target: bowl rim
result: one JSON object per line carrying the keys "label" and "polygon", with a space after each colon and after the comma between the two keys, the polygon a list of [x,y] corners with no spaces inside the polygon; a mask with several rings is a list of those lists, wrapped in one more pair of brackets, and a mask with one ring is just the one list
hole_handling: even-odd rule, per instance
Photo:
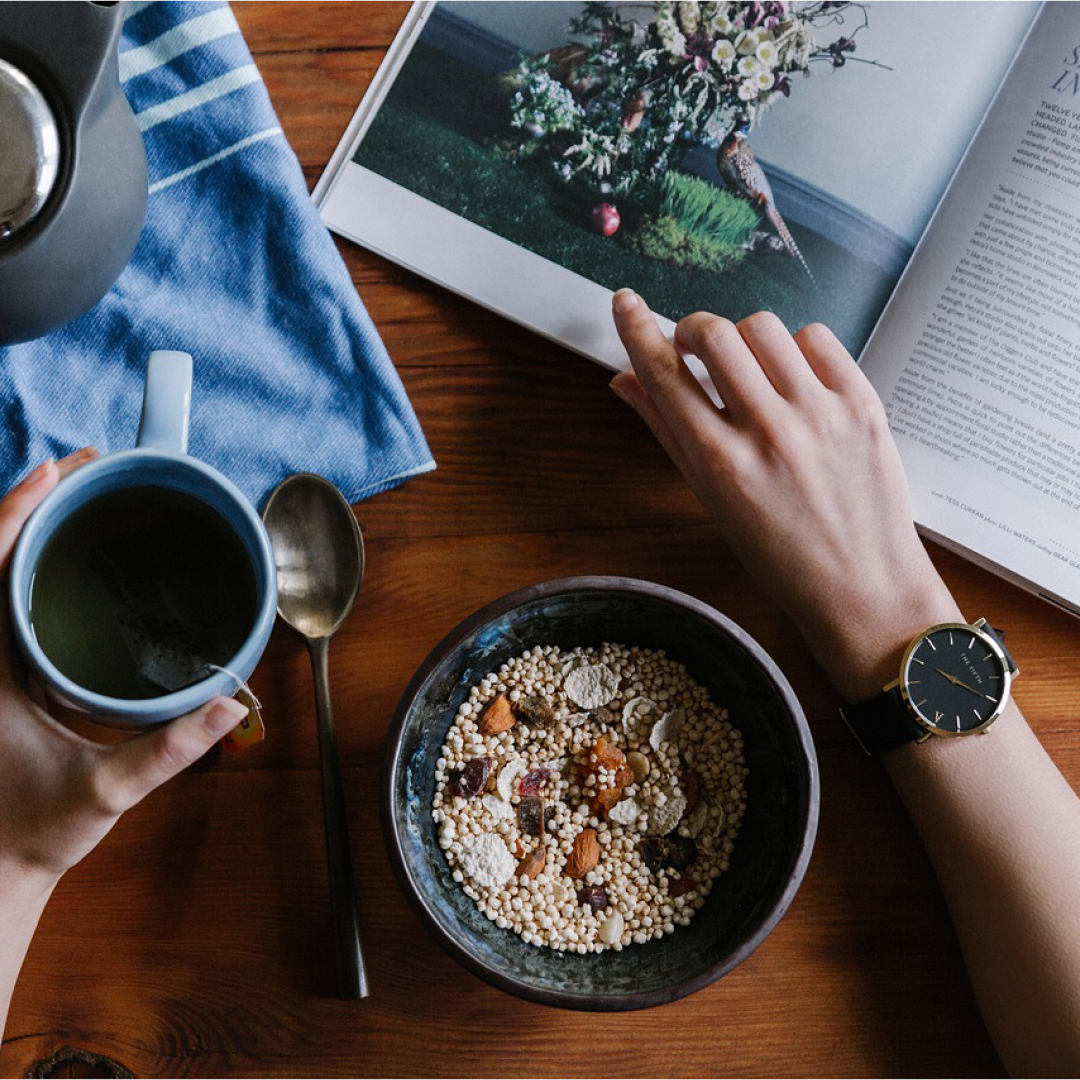
{"label": "bowl rim", "polygon": [[[817,832],[820,804],[820,783],[817,756],[805,714],[788,680],[762,646],[748,633],[721,612],[687,593],[647,580],[619,576],[587,575],[548,580],[513,591],[488,603],[455,625],[426,655],[401,695],[386,737],[380,774],[379,806],[384,839],[396,879],[411,907],[442,949],[472,973],[498,989],[543,1005],[586,1011],[629,1011],[652,1007],[680,999],[711,984],[749,957],[772,931],[793,900],[808,867]],[[458,942],[427,903],[409,871],[395,812],[395,798],[404,725],[420,691],[451,650],[463,639],[486,624],[524,604],[564,594],[583,592],[627,593],[665,601],[688,610],[732,636],[754,658],[775,683],[790,714],[807,772],[806,823],[787,881],[774,903],[764,913],[754,933],[722,960],[691,977],[665,987],[628,994],[587,994],[539,988],[485,963]]]}

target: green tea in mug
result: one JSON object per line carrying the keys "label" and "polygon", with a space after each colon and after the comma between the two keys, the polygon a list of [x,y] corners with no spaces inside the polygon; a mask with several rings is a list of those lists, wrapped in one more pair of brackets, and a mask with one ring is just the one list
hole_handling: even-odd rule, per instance
{"label": "green tea in mug", "polygon": [[227,667],[252,630],[257,612],[256,577],[244,544],[221,514],[190,494],[163,487],[139,486],[103,494],[78,508],[57,527],[38,559],[31,586],[30,613],[34,636],[49,659],[64,675],[83,688],[109,697],[134,700],[156,697],[199,681],[211,672],[207,665]]}

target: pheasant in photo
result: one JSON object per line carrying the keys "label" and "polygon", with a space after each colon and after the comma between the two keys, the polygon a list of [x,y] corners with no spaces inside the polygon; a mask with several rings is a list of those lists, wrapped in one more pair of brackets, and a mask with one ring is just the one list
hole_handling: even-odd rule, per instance
{"label": "pheasant in photo", "polygon": [[771,187],[763,170],[757,163],[747,137],[750,126],[749,118],[741,116],[733,129],[724,139],[717,153],[717,167],[728,188],[735,194],[749,201],[763,213],[776,231],[786,251],[798,261],[813,282],[814,277],[781,215],[776,208]]}

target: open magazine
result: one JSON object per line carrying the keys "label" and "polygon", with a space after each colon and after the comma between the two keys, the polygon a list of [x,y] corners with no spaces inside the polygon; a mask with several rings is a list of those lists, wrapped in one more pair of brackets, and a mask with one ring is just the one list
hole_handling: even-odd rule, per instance
{"label": "open magazine", "polygon": [[911,485],[916,519],[928,536],[1080,615],[1080,535],[1070,536],[1080,497],[1080,191],[1080,6],[1061,3],[794,3],[613,4],[416,3],[314,193],[329,227],[612,368],[627,363],[608,317],[611,291],[628,285],[671,321],[703,308],[735,318],[771,308],[793,329],[810,321],[827,322],[857,357],[885,401]]}

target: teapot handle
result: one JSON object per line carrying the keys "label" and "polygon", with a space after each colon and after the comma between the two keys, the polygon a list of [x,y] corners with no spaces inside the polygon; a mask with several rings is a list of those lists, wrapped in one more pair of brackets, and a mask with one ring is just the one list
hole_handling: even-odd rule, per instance
{"label": "teapot handle", "polygon": [[153,449],[179,454],[187,453],[192,379],[192,357],[189,353],[167,350],[152,351],[148,362],[142,411],[137,442],[137,447]]}
{"label": "teapot handle", "polygon": [[51,85],[61,98],[70,125],[78,129],[82,117],[99,90],[107,95],[115,91],[119,82],[118,44],[127,6],[125,2],[112,4],[96,3],[86,0],[65,4],[61,10],[53,3],[37,0],[21,5],[20,17],[7,27],[0,26],[0,55],[8,55],[17,64],[29,58],[27,73],[40,80],[42,64],[47,72],[46,85]]}

